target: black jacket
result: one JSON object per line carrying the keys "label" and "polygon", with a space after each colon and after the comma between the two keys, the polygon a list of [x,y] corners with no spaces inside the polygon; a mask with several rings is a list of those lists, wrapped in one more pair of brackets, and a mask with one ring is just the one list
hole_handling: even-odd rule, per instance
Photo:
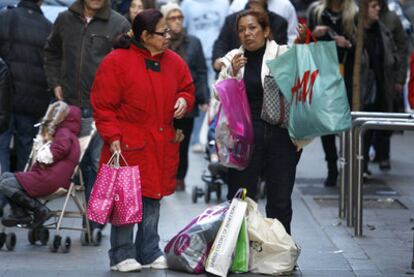
{"label": "black jacket", "polygon": [[8,65],[12,79],[13,89],[13,112],[21,114],[40,118],[46,110],[52,95],[48,90],[43,65],[43,48],[47,37],[50,32],[52,25],[44,16],[39,6],[33,2],[24,0],[19,3],[17,8],[7,10],[0,12],[0,56],[5,60]]}
{"label": "black jacket", "polygon": [[48,38],[45,48],[45,69],[48,83],[50,88],[53,89],[58,86],[62,87],[64,100],[70,104],[85,108],[90,108],[89,96],[91,87],[94,80],[95,73],[101,61],[112,49],[112,40],[121,33],[124,33],[130,30],[130,24],[123,16],[112,10],[108,3],[95,15],[89,23],[86,23],[83,14],[83,0],[77,0],[68,10],[59,14],[53,26],[52,32]]}
{"label": "black jacket", "polygon": [[[230,51],[240,46],[240,40],[239,40],[236,28],[236,20],[238,15],[244,11],[240,11],[230,15],[226,17],[225,22],[220,32],[220,33],[213,46],[212,60],[213,64],[215,60],[224,56]],[[270,27],[273,37],[276,42],[281,45],[287,44],[288,38],[287,34],[288,22],[282,17],[270,11],[267,11]]]}
{"label": "black jacket", "polygon": [[196,104],[192,112],[188,116],[198,116],[198,110],[197,106],[201,104],[207,104],[209,100],[209,93],[207,73],[207,68],[205,60],[202,46],[200,41],[197,37],[190,35],[186,34],[182,44],[179,47],[176,52],[185,60],[190,69],[193,80],[195,87]]}
{"label": "black jacket", "polygon": [[10,118],[11,106],[11,87],[10,83],[9,72],[6,64],[0,57],[0,133],[1,133],[8,129],[9,122]]}

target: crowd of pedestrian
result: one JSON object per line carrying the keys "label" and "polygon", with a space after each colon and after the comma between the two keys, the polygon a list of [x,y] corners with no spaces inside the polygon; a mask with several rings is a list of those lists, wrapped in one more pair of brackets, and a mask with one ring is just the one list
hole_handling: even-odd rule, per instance
{"label": "crowd of pedestrian", "polygon": [[[167,265],[159,246],[158,226],[160,199],[177,191],[185,191],[189,149],[200,151],[206,147],[208,123],[213,119],[207,116],[210,101],[214,101],[212,84],[230,78],[238,78],[244,82],[251,111],[255,141],[250,165],[244,170],[229,169],[227,173],[228,199],[244,184],[248,184],[248,195],[256,199],[258,182],[265,181],[267,190],[266,212],[268,217],[277,218],[289,233],[292,214],[291,194],[295,181],[296,167],[302,151],[289,137],[287,129],[272,125],[261,119],[264,77],[271,74],[265,63],[280,55],[295,43],[303,43],[305,33],[309,30],[318,41],[334,41],[349,103],[352,109],[354,59],[357,45],[357,24],[363,24],[364,44],[361,65],[361,110],[375,112],[403,112],[409,108],[405,98],[408,93],[409,57],[414,48],[412,23],[403,11],[405,0],[363,0],[365,14],[359,17],[359,1],[351,0],[169,0],[76,0],[51,23],[41,11],[42,0],[21,0],[16,7],[0,11],[0,174],[0,217],[6,204],[10,203],[13,212],[4,221],[10,226],[21,224],[40,224],[47,219],[47,210],[35,200],[36,195],[25,180],[24,172],[41,121],[52,101],[67,102],[65,115],[68,121],[79,113],[80,132],[95,122],[98,132],[92,139],[80,164],[85,184],[86,201],[88,201],[100,164],[106,163],[114,152],[122,152],[130,165],[140,165],[144,213],[133,243],[133,226],[111,227],[110,269],[121,271],[132,271],[147,267],[165,269]],[[364,177],[370,178],[369,161],[377,162],[381,170],[391,170],[391,131],[368,131],[365,137]],[[338,176],[338,159],[335,134],[321,137],[327,168],[325,187],[336,187]],[[50,134],[52,167],[62,160],[77,160],[70,151],[56,150],[58,141],[80,133],[76,126],[67,132],[57,131]],[[47,162],[38,159],[34,170],[43,170]],[[100,224],[92,223],[92,228],[103,228]]]}

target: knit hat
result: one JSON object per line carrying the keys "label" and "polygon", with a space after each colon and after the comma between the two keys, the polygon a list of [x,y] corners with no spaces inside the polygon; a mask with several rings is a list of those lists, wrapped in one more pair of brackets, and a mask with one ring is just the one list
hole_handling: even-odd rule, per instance
{"label": "knit hat", "polygon": [[165,19],[171,11],[177,10],[181,12],[182,14],[182,11],[179,5],[173,2],[169,2],[166,4],[161,6],[160,10],[164,17]]}

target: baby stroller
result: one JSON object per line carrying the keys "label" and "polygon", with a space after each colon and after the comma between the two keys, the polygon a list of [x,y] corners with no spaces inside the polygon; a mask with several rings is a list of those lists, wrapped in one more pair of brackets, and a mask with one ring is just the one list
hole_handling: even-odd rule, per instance
{"label": "baby stroller", "polygon": [[[71,239],[68,235],[63,239],[61,235],[61,230],[76,230],[81,232],[81,245],[99,245],[101,242],[102,234],[100,229],[91,230],[86,211],[87,204],[85,199],[84,184],[81,170],[77,164],[73,172],[69,188],[68,189],[60,188],[53,193],[45,197],[38,199],[41,202],[46,205],[55,200],[64,197],[64,203],[62,208],[58,210],[51,210],[49,220],[42,225],[33,229],[29,226],[18,225],[17,227],[28,229],[28,241],[33,245],[39,241],[41,245],[46,245],[49,241],[49,229],[55,230],[55,234],[49,246],[50,252],[56,252],[60,250],[64,253],[69,252],[71,247]],[[81,132],[79,136],[80,150],[80,155],[79,162],[81,161],[86,150],[92,138],[97,133],[93,120],[84,120],[82,124]],[[13,250],[16,243],[16,237],[14,233],[10,233],[5,235],[3,226],[3,231],[0,235],[0,249],[5,242],[7,250]],[[26,172],[32,167],[36,160],[36,156],[39,149],[39,138],[42,134],[42,126],[37,136],[27,163],[25,169]],[[82,218],[82,227],[76,228],[72,226],[62,226],[63,217],[70,218]],[[68,208],[69,199],[72,199],[76,206],[77,211],[69,211]],[[52,107],[53,103],[49,108],[43,120],[50,118],[50,114],[55,112]]]}
{"label": "baby stroller", "polygon": [[208,144],[205,151],[206,156],[205,157],[209,163],[206,170],[203,171],[201,178],[204,183],[204,189],[194,186],[192,190],[192,202],[197,203],[197,199],[204,196],[205,203],[209,203],[211,199],[211,194],[215,191],[217,199],[220,202],[222,194],[222,186],[226,184],[227,171],[226,167],[219,163],[217,152],[215,144],[215,129],[217,118],[217,116],[214,116],[209,125],[208,136]]}

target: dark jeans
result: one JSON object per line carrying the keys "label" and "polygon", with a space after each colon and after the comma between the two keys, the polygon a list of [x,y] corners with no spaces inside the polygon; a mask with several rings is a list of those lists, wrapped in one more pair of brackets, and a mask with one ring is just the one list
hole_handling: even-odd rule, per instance
{"label": "dark jeans", "polygon": [[[16,171],[23,171],[29,157],[32,148],[33,140],[39,129],[33,126],[41,120],[36,117],[27,116],[13,113],[11,117],[10,122],[9,129],[0,134],[0,173],[5,172],[11,172],[10,157],[11,157],[10,144],[12,138],[14,135],[14,145],[17,155],[17,162]],[[7,203],[6,197],[0,193],[0,208],[3,208]]]}
{"label": "dark jeans", "polygon": [[379,130],[375,130],[373,136],[373,145],[375,150],[376,156],[376,160],[381,161],[390,159],[390,139],[392,132],[392,131]]}
{"label": "dark jeans", "polygon": [[[85,152],[80,164],[80,168],[82,172],[85,187],[85,191],[86,201],[88,202],[97,174],[99,167],[99,163],[103,142],[99,135],[96,133],[90,142]],[[93,120],[90,116],[92,115],[90,109],[82,109],[82,114],[81,133],[83,133],[85,129],[88,130]],[[94,222],[91,222],[91,228],[102,228],[102,225],[98,224]]]}
{"label": "dark jeans", "polygon": [[123,226],[113,226],[112,224],[110,239],[111,245],[111,249],[109,250],[110,266],[112,266],[126,259],[133,258],[144,265],[152,263],[154,261],[163,254],[159,247],[159,241],[158,228],[160,205],[160,201],[144,197],[142,198],[143,210],[143,215],[142,222],[138,224],[138,229],[136,233],[135,244],[134,246],[133,238],[134,224]]}
{"label": "dark jeans", "polygon": [[8,172],[4,172],[0,177],[0,193],[7,197],[7,198],[11,198],[15,192],[20,191],[25,193],[26,195],[26,192],[20,184],[13,173]]}
{"label": "dark jeans", "polygon": [[327,161],[327,163],[336,163],[338,159],[336,144],[336,140],[335,135],[327,135],[325,136],[321,136],[321,140],[323,149],[325,154],[325,161]]}
{"label": "dark jeans", "polygon": [[261,175],[266,183],[267,200],[266,209],[267,218],[277,218],[283,225],[288,233],[290,233],[290,225],[292,217],[292,212],[291,195],[295,181],[296,167],[301,155],[291,141],[287,129],[280,128],[276,126],[268,124],[261,120],[253,120],[255,142],[250,163],[248,167],[241,171],[234,169],[229,169],[228,174],[228,178],[229,192],[227,198],[231,199],[239,188],[244,187],[248,190],[247,195],[254,199],[256,195],[259,178]]}
{"label": "dark jeans", "polygon": [[190,117],[186,118],[184,118],[176,120],[174,120],[174,127],[177,129],[181,129],[183,132],[184,136],[184,140],[180,143],[179,152],[179,164],[177,172],[177,179],[182,180],[184,180],[185,177],[188,169],[188,154],[190,139],[193,128],[194,122],[194,118]]}

